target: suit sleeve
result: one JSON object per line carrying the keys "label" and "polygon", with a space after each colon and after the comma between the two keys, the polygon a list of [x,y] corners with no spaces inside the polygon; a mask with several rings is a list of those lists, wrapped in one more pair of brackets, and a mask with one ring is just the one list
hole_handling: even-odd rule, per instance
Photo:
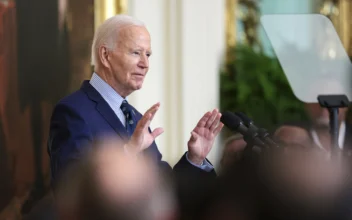
{"label": "suit sleeve", "polygon": [[50,124],[49,136],[48,145],[48,152],[50,157],[51,169],[52,180],[55,181],[65,168],[70,164],[76,161],[81,158],[86,151],[89,150],[89,145],[93,140],[91,130],[90,132],[89,127],[81,115],[76,111],[72,108],[66,105],[59,104],[54,109]]}
{"label": "suit sleeve", "polygon": [[[189,179],[190,178],[214,178],[217,176],[214,169],[209,170],[201,168],[191,164],[189,160],[187,158],[187,151],[181,158],[178,163],[174,166],[173,170],[175,174],[177,177]],[[171,171],[172,169],[170,165],[166,162],[162,160],[162,155],[158,149],[158,148],[155,142],[153,142],[153,143],[146,151],[150,156],[154,157],[155,160],[158,161],[159,166],[162,170]],[[207,164],[208,164],[212,167],[211,162],[206,159]],[[151,128],[148,128],[149,132],[151,132]],[[139,116],[142,117],[142,115]]]}
{"label": "suit sleeve", "polygon": [[[174,167],[173,169],[177,176],[188,178],[206,178],[206,179],[210,178],[214,178],[217,176],[215,171],[213,168],[211,171],[207,171],[197,167],[191,164],[187,159],[186,154],[188,153],[185,153],[179,161]],[[208,160],[206,161],[210,164],[211,164]]]}

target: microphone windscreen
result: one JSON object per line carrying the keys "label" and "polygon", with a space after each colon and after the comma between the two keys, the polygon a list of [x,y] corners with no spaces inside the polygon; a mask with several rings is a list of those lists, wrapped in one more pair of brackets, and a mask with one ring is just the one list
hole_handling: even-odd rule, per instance
{"label": "microphone windscreen", "polygon": [[237,131],[242,122],[240,118],[233,113],[228,111],[224,111],[226,112],[223,112],[221,117],[220,120],[223,124],[231,130],[236,131]]}
{"label": "microphone windscreen", "polygon": [[252,123],[254,122],[245,114],[241,112],[236,112],[235,114],[241,119],[246,126],[248,126]]}

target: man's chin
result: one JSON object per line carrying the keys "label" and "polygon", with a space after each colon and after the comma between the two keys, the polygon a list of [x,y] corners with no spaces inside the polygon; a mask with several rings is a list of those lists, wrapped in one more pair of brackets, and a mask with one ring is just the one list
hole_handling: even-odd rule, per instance
{"label": "man's chin", "polygon": [[141,89],[143,84],[141,83],[139,84],[134,85],[134,87],[133,87],[135,91],[138,90],[140,90]]}
{"label": "man's chin", "polygon": [[136,90],[140,90],[142,88],[143,84],[138,85],[136,86]]}

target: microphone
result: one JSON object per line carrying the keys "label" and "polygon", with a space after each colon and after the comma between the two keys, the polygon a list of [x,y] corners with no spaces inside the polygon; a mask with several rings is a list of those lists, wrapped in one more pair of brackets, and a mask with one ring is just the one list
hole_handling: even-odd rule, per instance
{"label": "microphone", "polygon": [[243,122],[248,128],[249,131],[258,133],[259,137],[264,141],[264,143],[270,146],[276,147],[280,147],[270,138],[270,134],[267,131],[266,129],[256,127],[253,121],[243,113],[241,112],[236,112],[235,115],[237,115]]}
{"label": "microphone", "polygon": [[266,147],[266,146],[263,141],[259,138],[258,137],[258,133],[249,131],[249,129],[245,126],[240,118],[233,113],[228,111],[224,112],[223,112],[221,117],[220,120],[224,125],[230,129],[230,130],[239,132],[243,135],[244,139],[248,144],[252,144],[261,147]]}

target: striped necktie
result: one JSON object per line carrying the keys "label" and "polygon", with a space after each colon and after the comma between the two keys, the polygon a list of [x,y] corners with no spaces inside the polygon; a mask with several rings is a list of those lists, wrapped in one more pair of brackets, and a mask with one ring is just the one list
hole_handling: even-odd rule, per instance
{"label": "striped necktie", "polygon": [[126,121],[125,125],[127,132],[129,136],[130,137],[131,137],[134,131],[136,126],[135,113],[131,105],[125,100],[124,100],[121,105],[121,107],[120,107],[125,116]]}

